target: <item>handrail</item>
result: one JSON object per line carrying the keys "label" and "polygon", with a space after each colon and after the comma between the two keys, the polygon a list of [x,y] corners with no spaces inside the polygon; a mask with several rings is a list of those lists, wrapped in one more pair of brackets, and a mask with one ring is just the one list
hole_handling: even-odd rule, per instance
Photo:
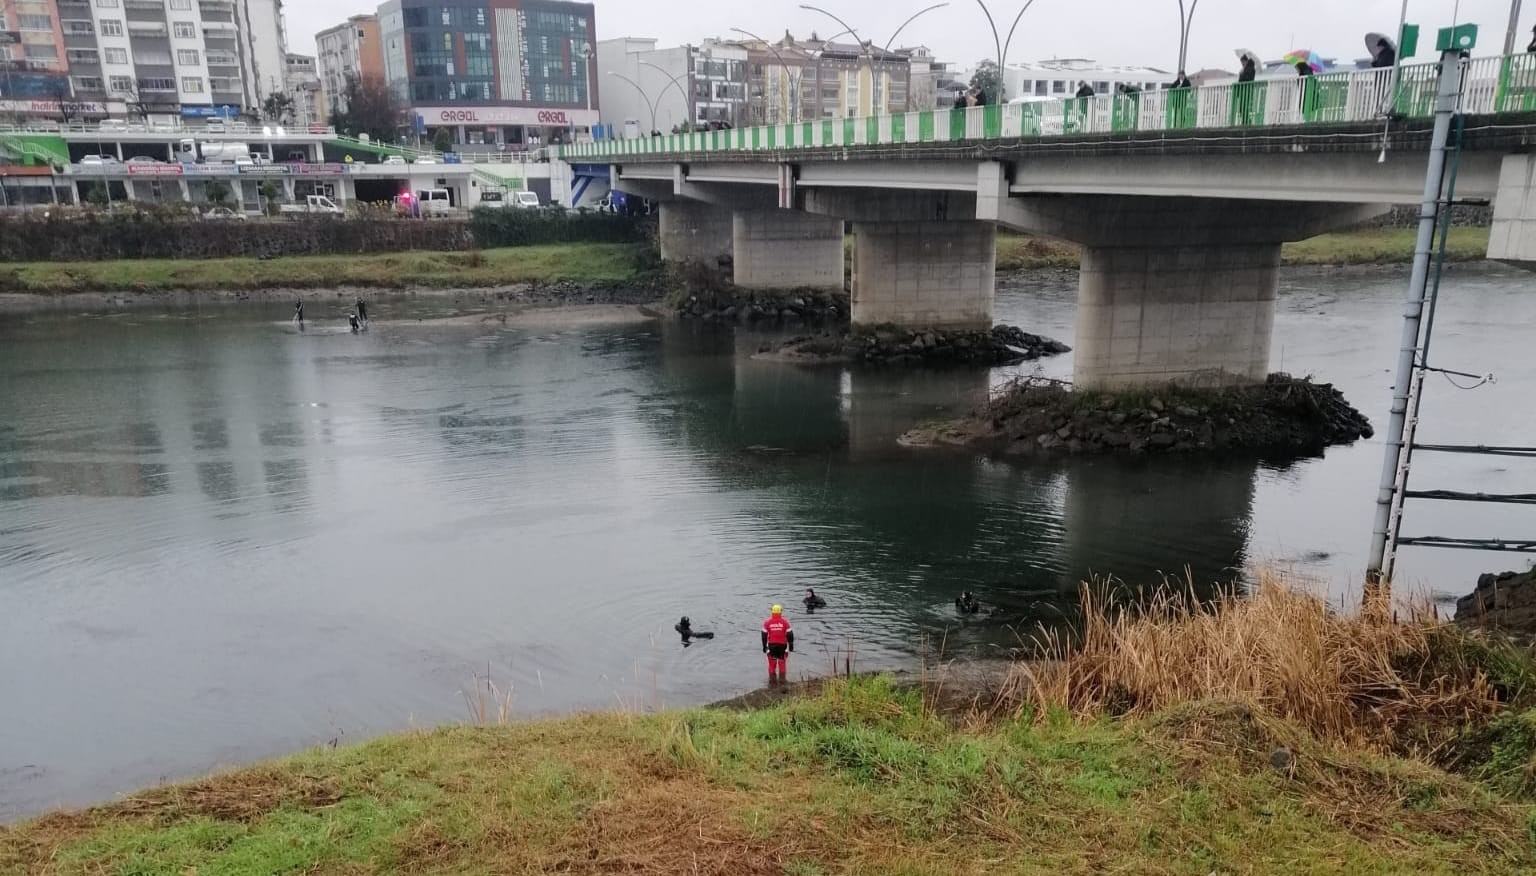
{"label": "handrail", "polygon": [[[649,154],[774,151],[836,147],[986,140],[1018,140],[1088,134],[1158,133],[1215,129],[1281,127],[1380,121],[1385,107],[1404,118],[1427,118],[1433,115],[1437,62],[1399,67],[1395,91],[1391,68],[1320,74],[1308,77],[1285,76],[1207,86],[991,106],[843,118],[597,142],[557,148],[556,157],[569,161]],[[1465,64],[1461,112],[1475,116],[1536,111],[1536,53],[1472,59]]]}

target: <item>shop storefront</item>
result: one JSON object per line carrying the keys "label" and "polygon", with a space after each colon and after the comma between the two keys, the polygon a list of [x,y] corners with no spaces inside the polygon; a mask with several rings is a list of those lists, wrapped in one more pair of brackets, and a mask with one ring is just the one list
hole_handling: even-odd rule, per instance
{"label": "shop storefront", "polygon": [[598,121],[598,112],[594,110],[559,108],[485,106],[481,107],[416,107],[413,111],[417,119],[417,127],[424,139],[429,139],[438,128],[448,128],[456,144],[529,148],[557,143],[581,142],[590,138],[590,130]]}

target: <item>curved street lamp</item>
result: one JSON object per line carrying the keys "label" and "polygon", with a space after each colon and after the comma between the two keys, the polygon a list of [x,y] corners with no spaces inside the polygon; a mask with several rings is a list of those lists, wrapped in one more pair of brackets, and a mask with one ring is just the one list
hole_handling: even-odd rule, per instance
{"label": "curved street lamp", "polygon": [[[864,56],[871,69],[872,83],[874,78],[874,70],[873,43],[863,39],[852,26],[828,10],[811,4],[801,4],[798,8],[819,13],[828,17],[845,28],[844,33],[853,35],[864,51]],[[949,6],[947,0],[919,10],[903,22],[892,34],[885,44],[882,53],[882,58],[889,54],[891,46],[902,31],[916,19],[928,13]],[[871,103],[873,109],[873,94],[871,94]],[[818,72],[818,89],[820,80]]]}
{"label": "curved street lamp", "polygon": [[[665,68],[648,61],[639,61],[639,65],[649,67],[657,71],[670,80],[670,84],[663,89],[656,99],[658,110],[666,93],[673,88],[676,87],[685,105],[685,111],[690,117],[688,121],[691,129],[694,122],[693,116],[697,115],[692,111],[692,104],[687,87],[680,83],[679,77],[669,73]],[[691,57],[691,45],[689,51]]]}
{"label": "curved street lamp", "polygon": [[[766,50],[772,54],[779,62],[781,67],[785,70],[791,86],[796,91],[795,98],[790,101],[790,116],[789,123],[793,124],[798,121],[799,97],[799,78],[789,74],[790,67],[780,54],[769,41],[751,32],[739,27],[732,27],[730,31],[742,34],[763,44]],[[765,111],[766,109],[766,93],[765,95]]]}
{"label": "curved street lamp", "polygon": [[995,22],[990,11],[982,0],[976,0],[987,19],[994,35],[997,59],[999,82],[999,103],[1007,103],[1006,61],[1007,53],[1018,25],[1023,16],[1036,0],[1028,0],[1020,10],[1010,26],[1006,40],[1001,38]]}
{"label": "curved street lamp", "polygon": [[1178,0],[1180,17],[1180,38],[1177,70],[1181,73],[1186,70],[1187,54],[1192,24],[1199,0],[1189,0],[1187,12],[1185,0]]}
{"label": "curved street lamp", "polygon": [[618,72],[609,70],[608,75],[618,78],[626,82],[636,89],[648,106],[650,113],[651,124],[649,133],[658,130],[656,123],[656,104],[648,95],[642,86],[641,86],[634,80]]}

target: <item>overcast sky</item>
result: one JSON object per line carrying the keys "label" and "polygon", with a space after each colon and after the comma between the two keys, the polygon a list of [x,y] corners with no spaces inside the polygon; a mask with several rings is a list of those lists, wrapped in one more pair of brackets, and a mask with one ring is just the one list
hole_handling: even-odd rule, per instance
{"label": "overcast sky", "polygon": [[[1266,58],[1276,58],[1293,48],[1310,48],[1324,56],[1348,59],[1365,56],[1363,33],[1395,31],[1403,0],[1200,0],[1191,40],[1190,70],[1211,66],[1235,69],[1234,50],[1247,47]],[[1112,64],[1142,64],[1170,69],[1177,61],[1178,0],[1034,0],[1007,54],[1011,62],[1057,57],[1085,57]],[[827,37],[843,28],[823,15],[798,8],[800,0],[595,0],[599,40],[625,36],[655,37],[665,46],[698,41],[710,36],[730,37],[735,26],[774,40],[787,28],[800,37],[814,30]],[[941,59],[962,67],[995,54],[991,32],[976,0],[953,0],[948,7],[926,14],[900,34],[897,44],[927,44]],[[1496,53],[1502,46],[1511,2],[1500,0],[1409,0],[1409,21],[1421,24],[1426,35],[1419,57],[1432,55],[1434,30],[1451,23],[1459,5],[1459,20],[1481,24],[1479,54]],[[938,0],[823,0],[815,2],[858,30],[861,36],[883,45],[907,16]],[[292,51],[314,53],[314,34],[356,13],[376,10],[364,0],[288,0],[286,14]],[[1003,33],[1025,0],[991,0],[988,4]],[[1536,2],[1526,2],[1519,49],[1524,49],[1536,18]]]}

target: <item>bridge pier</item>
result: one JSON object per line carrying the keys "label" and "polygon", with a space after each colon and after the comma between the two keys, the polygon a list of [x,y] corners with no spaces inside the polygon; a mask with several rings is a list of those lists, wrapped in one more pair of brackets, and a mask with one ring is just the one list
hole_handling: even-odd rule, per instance
{"label": "bridge pier", "polygon": [[996,226],[990,222],[968,221],[918,221],[914,222],[853,222],[854,244],[851,320],[856,325],[892,324],[912,328],[991,329],[996,268]]}
{"label": "bridge pier", "polygon": [[781,209],[736,210],[732,224],[732,238],[734,281],[737,286],[750,289],[842,289],[844,284],[844,224],[842,220]]}
{"label": "bridge pier", "polygon": [[684,263],[694,262],[711,266],[718,265],[721,259],[732,255],[732,215],[730,211],[705,203],[681,200],[673,200],[660,203],[658,236],[662,261]]}
{"label": "bridge pier", "polygon": [[1175,383],[1221,386],[1261,380],[1268,374],[1281,245],[1363,221],[1388,209],[1384,206],[1195,198],[1087,196],[1075,198],[1012,198],[995,203],[999,222],[1029,232],[1083,245],[1076,334],[1074,383],[1083,389],[1114,389]]}

